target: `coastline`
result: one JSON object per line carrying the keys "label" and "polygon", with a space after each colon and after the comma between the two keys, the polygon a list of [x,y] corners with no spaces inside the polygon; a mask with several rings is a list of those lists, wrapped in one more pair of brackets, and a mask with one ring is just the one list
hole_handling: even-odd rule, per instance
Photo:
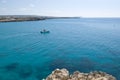
{"label": "coastline", "polygon": [[0,22],[17,22],[30,21],[34,21],[45,20],[47,18],[35,16],[16,16],[12,15],[14,16],[0,16]]}
{"label": "coastline", "polygon": [[17,22],[30,21],[37,21],[49,19],[67,19],[80,18],[78,17],[58,17],[46,16],[42,16],[28,15],[0,15],[0,22]]}

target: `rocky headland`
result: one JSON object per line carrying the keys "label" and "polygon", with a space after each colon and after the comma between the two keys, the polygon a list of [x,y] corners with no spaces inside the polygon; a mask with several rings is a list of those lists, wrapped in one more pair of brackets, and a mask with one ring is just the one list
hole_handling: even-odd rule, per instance
{"label": "rocky headland", "polygon": [[42,80],[116,80],[116,78],[115,77],[104,72],[98,71],[96,71],[88,73],[82,73],[78,71],[76,71],[72,74],[69,74],[69,71],[66,69],[57,69],[55,70],[45,79]]}
{"label": "rocky headland", "polygon": [[29,15],[0,15],[0,22],[15,22],[28,21],[36,21],[50,19],[67,19],[80,18],[78,17],[57,17],[47,16],[43,16]]}
{"label": "rocky headland", "polygon": [[5,16],[0,16],[0,22],[15,22],[28,21],[32,21],[45,20],[46,18],[47,17],[35,16],[30,15],[32,16],[26,15],[3,15]]}

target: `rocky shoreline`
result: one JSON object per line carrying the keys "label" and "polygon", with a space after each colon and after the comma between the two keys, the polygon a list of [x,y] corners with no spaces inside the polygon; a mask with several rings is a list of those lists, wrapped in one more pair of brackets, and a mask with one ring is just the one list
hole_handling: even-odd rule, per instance
{"label": "rocky shoreline", "polygon": [[57,17],[47,16],[43,16],[29,15],[0,15],[0,22],[15,22],[28,21],[36,21],[50,19],[69,19],[80,18],[78,17]]}
{"label": "rocky shoreline", "polygon": [[0,16],[0,22],[17,22],[28,21],[32,21],[45,20],[47,18],[36,16]]}
{"label": "rocky shoreline", "polygon": [[66,69],[57,69],[55,70],[45,79],[42,80],[116,80],[116,78],[115,77],[104,72],[98,71],[96,71],[88,73],[82,73],[78,71],[76,71],[72,74],[70,75],[68,70]]}

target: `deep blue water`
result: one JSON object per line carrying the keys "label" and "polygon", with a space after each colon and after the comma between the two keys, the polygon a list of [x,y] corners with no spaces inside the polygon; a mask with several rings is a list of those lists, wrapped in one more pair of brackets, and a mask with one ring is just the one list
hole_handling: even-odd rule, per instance
{"label": "deep blue water", "polygon": [[[40,21],[20,22],[18,22],[0,23],[0,80],[41,80],[51,73],[51,71],[57,68],[66,68],[71,72],[78,70],[81,72],[88,72],[97,70],[100,71],[104,71],[115,76],[118,80],[120,80],[120,19],[118,18],[111,18],[107,19],[103,18],[99,19],[92,18],[86,19],[88,18],[82,18],[80,19],[56,19]],[[40,30],[45,29],[50,30],[50,34],[42,34],[41,35]]]}

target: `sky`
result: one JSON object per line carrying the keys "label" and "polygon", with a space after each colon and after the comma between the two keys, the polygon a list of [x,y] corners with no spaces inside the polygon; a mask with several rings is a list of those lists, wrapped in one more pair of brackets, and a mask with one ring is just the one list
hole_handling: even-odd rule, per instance
{"label": "sky", "polygon": [[0,0],[0,15],[33,15],[50,16],[66,16],[83,17],[120,17],[120,0]]}

